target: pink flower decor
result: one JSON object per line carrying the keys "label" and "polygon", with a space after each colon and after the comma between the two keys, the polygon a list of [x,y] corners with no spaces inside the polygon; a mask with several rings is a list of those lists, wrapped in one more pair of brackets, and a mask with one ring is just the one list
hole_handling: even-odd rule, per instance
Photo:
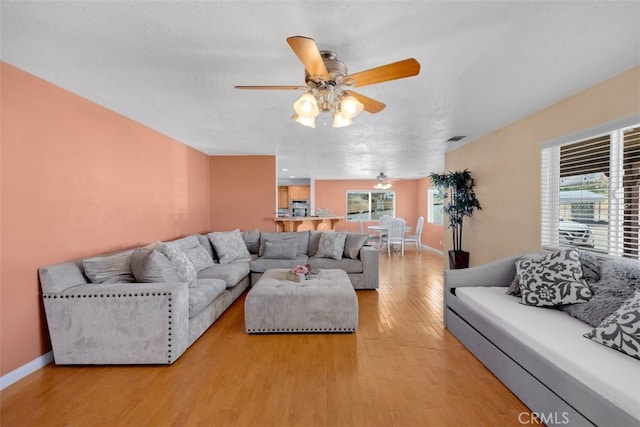
{"label": "pink flower decor", "polygon": [[300,276],[306,276],[308,273],[309,275],[309,269],[307,266],[301,265],[297,265],[294,269],[293,271],[295,275]]}

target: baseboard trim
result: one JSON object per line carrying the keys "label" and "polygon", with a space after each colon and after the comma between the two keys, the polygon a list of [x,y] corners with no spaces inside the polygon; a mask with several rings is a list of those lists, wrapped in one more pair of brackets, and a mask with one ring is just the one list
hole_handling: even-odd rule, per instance
{"label": "baseboard trim", "polygon": [[444,252],[441,250],[428,246],[423,244],[422,247],[423,248],[433,252],[437,253],[441,255],[444,255]]}
{"label": "baseboard trim", "polygon": [[0,391],[7,387],[20,380],[39,369],[54,361],[52,350],[49,352],[16,369],[1,377],[0,378]]}

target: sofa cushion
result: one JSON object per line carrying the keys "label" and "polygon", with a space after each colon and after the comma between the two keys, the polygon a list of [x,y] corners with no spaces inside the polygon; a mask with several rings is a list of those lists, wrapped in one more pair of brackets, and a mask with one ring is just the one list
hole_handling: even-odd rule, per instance
{"label": "sofa cushion", "polygon": [[132,254],[131,259],[131,269],[137,281],[141,283],[157,283],[178,282],[182,281],[176,272],[170,260],[159,251],[161,244],[154,244],[135,249]]}
{"label": "sofa cushion", "polygon": [[207,236],[201,235],[202,234],[198,234],[196,235],[200,244],[209,254],[214,261],[215,262],[218,258],[213,249],[211,245],[211,243]]}
{"label": "sofa cushion", "polygon": [[242,233],[243,240],[244,240],[248,250],[250,254],[258,254],[260,245],[260,231],[256,227],[256,229]]}
{"label": "sofa cushion", "polygon": [[170,241],[164,243],[164,244],[183,250],[197,247],[200,243],[196,234],[194,234],[185,237]]}
{"label": "sofa cushion", "polygon": [[197,272],[205,268],[212,266],[214,262],[212,258],[207,251],[202,245],[198,244],[196,247],[182,250],[186,255],[193,265]]}
{"label": "sofa cushion", "polygon": [[307,255],[310,257],[316,256],[317,254],[320,238],[323,233],[322,231],[311,230],[309,233],[309,239]]}
{"label": "sofa cushion", "polygon": [[83,260],[83,267],[86,275],[92,283],[104,284],[125,283],[135,283],[135,278],[131,269],[131,257],[133,250],[127,251],[107,256],[94,257]]}
{"label": "sofa cushion", "polygon": [[226,287],[224,280],[216,279],[197,279],[194,284],[194,285],[189,288],[189,318],[191,318],[200,312],[209,305],[220,295],[225,291]]}
{"label": "sofa cushion", "polygon": [[226,284],[226,288],[229,289],[234,287],[250,274],[249,263],[247,262],[232,262],[227,264],[215,264],[198,272],[198,279],[212,278],[224,280]]}
{"label": "sofa cushion", "polygon": [[318,249],[316,256],[320,257],[331,258],[338,260],[343,257],[345,243],[347,232],[323,232],[320,238]]}
{"label": "sofa cushion", "polygon": [[175,245],[161,244],[160,247],[160,252],[168,258],[181,281],[185,282],[191,286],[193,285],[196,279],[197,271],[185,253]]}
{"label": "sofa cushion", "polygon": [[308,261],[309,264],[312,269],[341,269],[348,273],[363,273],[363,265],[362,261],[349,258],[344,258],[337,260],[329,258],[319,257],[310,257]]}
{"label": "sofa cushion", "polygon": [[[578,250],[581,265],[583,273],[583,279],[590,284],[599,280],[600,280],[600,266],[601,262],[593,252],[582,250]],[[508,295],[512,295],[517,297],[521,297],[520,283],[517,272],[506,292]],[[545,255],[542,253],[529,253],[521,256],[520,259],[537,259]]]}
{"label": "sofa cushion", "polygon": [[267,240],[271,241],[278,240],[289,239],[293,238],[297,239],[298,246],[297,253],[299,255],[307,255],[307,252],[309,244],[309,234],[308,230],[303,232],[295,232],[269,233],[265,232],[261,233],[260,237],[260,241],[259,256],[264,256],[264,245]]}
{"label": "sofa cushion", "polygon": [[252,272],[259,273],[263,273],[269,269],[280,268],[290,269],[298,265],[306,265],[308,262],[308,257],[305,255],[297,255],[296,259],[266,259],[263,257],[258,258],[250,262],[250,268]]}
{"label": "sofa cushion", "polygon": [[263,258],[266,259],[296,259],[297,255],[297,241],[265,241],[265,248]]}
{"label": "sofa cushion", "polygon": [[364,244],[369,238],[367,234],[359,233],[348,233],[345,240],[343,257],[354,259],[358,259],[360,250]]}
{"label": "sofa cushion", "polygon": [[523,304],[538,306],[555,306],[587,301],[592,298],[592,293],[589,287],[582,278],[582,271],[577,250],[573,248],[554,252],[535,259],[521,259],[516,261],[516,269],[520,284]]}
{"label": "sofa cushion", "polygon": [[[594,327],[598,326],[602,321],[617,310],[633,293],[635,289],[640,289],[640,264],[636,261],[618,260],[614,262],[606,259],[599,259],[597,267],[599,280],[593,282],[587,281],[593,293],[593,298],[587,302],[562,306],[560,309]],[[583,261],[583,272],[587,270]],[[592,271],[594,267],[586,267]]]}
{"label": "sofa cushion", "polygon": [[640,360],[640,291],[636,291],[633,295],[626,300],[615,312],[608,317],[599,325],[591,331],[584,335],[585,337]]}
{"label": "sofa cushion", "polygon": [[219,258],[219,262],[222,264],[226,264],[235,261],[249,261],[251,257],[239,229],[228,232],[214,232],[207,234]]}

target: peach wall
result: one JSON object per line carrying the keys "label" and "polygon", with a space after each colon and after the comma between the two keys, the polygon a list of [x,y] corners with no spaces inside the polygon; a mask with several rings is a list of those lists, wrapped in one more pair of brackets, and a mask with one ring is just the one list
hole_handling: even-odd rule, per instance
{"label": "peach wall", "polygon": [[[315,180],[315,205],[316,209],[328,209],[333,215],[344,216],[345,220],[341,221],[336,224],[336,230],[359,231],[359,222],[346,222],[346,193],[350,190],[367,191],[372,191],[375,181],[369,180]],[[392,190],[395,191],[395,196],[396,216],[404,218],[409,225],[414,225],[418,216],[416,201],[416,180],[394,181]],[[365,226],[373,223],[369,223],[365,222]]]}
{"label": "peach wall", "polygon": [[[507,256],[540,249],[540,215],[541,208],[540,179],[540,143],[584,130],[635,114],[640,113],[640,67],[635,67],[505,127],[493,133],[446,154],[445,171],[469,168],[477,183],[476,192],[483,209],[465,222],[463,249],[471,252],[470,265],[476,265]],[[445,233],[445,248],[451,248],[451,238]]]}
{"label": "peach wall", "polygon": [[2,222],[0,291],[1,356],[0,374],[4,375],[48,352],[50,348],[42,306],[37,267],[45,265],[209,230],[209,161],[207,156],[133,121],[4,63],[1,63],[1,188]]}
{"label": "peach wall", "polygon": [[274,156],[211,156],[210,161],[210,179],[211,199],[210,222],[212,230],[226,231],[238,228],[242,231],[251,230],[257,228],[263,231],[277,231],[275,226],[277,188],[276,179],[276,160]]}

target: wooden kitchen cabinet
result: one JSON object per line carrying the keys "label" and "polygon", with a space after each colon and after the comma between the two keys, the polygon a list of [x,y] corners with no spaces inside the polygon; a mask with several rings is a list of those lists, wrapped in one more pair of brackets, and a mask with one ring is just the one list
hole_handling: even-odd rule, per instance
{"label": "wooden kitchen cabinet", "polygon": [[310,186],[288,186],[288,192],[289,200],[310,200]]}
{"label": "wooden kitchen cabinet", "polygon": [[289,209],[289,191],[287,186],[278,186],[278,209]]}

